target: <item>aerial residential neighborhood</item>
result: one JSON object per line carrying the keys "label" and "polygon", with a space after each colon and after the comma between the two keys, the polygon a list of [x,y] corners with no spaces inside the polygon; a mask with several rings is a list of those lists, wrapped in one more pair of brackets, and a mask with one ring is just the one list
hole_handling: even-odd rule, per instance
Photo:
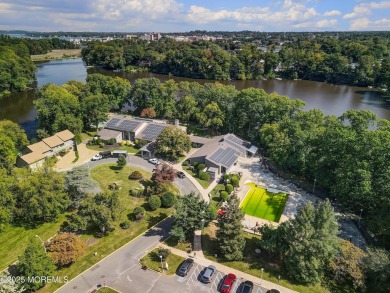
{"label": "aerial residential neighborhood", "polygon": [[390,0],[361,0],[205,1],[193,0],[27,1],[0,1],[0,293],[174,293],[178,292],[239,293],[390,293]]}

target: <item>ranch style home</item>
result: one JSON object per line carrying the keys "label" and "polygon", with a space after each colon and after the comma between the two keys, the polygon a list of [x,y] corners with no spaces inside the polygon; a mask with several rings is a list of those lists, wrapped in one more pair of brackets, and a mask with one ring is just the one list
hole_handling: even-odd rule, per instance
{"label": "ranch style home", "polygon": [[[193,146],[199,149],[187,159],[191,162],[195,162],[204,163],[207,168],[207,172],[214,178],[219,174],[228,172],[235,163],[239,157],[247,157],[252,156],[257,153],[258,148],[253,145],[249,142],[242,139],[233,134],[227,134],[211,138],[207,138],[196,136],[189,136]],[[169,126],[173,125],[182,128],[185,132],[187,127],[179,126],[179,121],[176,119],[174,124],[170,124],[166,121],[161,120],[138,118],[134,118],[125,115],[121,116],[115,116],[109,120],[97,134],[101,139],[106,141],[113,138],[118,143],[124,140],[135,141],[135,139],[142,139],[149,143],[140,149],[143,158],[150,158],[154,156],[155,141],[162,130]]]}
{"label": "ranch style home", "polygon": [[47,157],[52,157],[59,153],[62,150],[71,149],[76,147],[74,139],[74,134],[68,130],[64,130],[44,139],[41,141],[27,146],[22,155],[18,157],[17,164],[18,167],[24,167],[28,166],[32,169],[42,166],[44,162]]}

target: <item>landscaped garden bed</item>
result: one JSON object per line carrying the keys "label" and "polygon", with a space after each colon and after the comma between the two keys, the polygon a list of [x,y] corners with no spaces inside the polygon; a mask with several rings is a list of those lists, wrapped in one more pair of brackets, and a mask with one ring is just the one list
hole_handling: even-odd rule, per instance
{"label": "landscaped garden bed", "polygon": [[[160,272],[162,272],[167,275],[174,275],[176,272],[178,268],[185,259],[186,258],[170,253],[165,257],[164,256],[162,262],[160,256],[160,255],[164,255],[160,253],[161,248],[156,248],[141,259],[140,262],[141,265],[153,270]],[[168,271],[166,268],[166,264],[168,264]],[[163,266],[163,271],[161,265],[161,263]]]}
{"label": "landscaped garden bed", "polygon": [[196,179],[205,190],[209,187],[213,180],[211,178],[210,174],[206,172],[204,172],[205,166],[205,164],[200,164],[197,162],[193,162],[191,165],[188,161],[184,161],[182,164],[184,170]]}

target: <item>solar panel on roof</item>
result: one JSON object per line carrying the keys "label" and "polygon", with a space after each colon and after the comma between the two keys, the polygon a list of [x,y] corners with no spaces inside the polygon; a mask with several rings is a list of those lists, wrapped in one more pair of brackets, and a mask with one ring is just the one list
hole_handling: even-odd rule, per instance
{"label": "solar panel on roof", "polygon": [[227,139],[241,145],[245,144],[244,143],[244,141],[237,137],[233,135],[229,135],[227,138]]}
{"label": "solar panel on roof", "polygon": [[118,130],[125,131],[134,131],[134,129],[141,123],[137,121],[128,120],[124,120],[124,121],[120,123],[117,127]]}
{"label": "solar panel on roof", "polygon": [[237,151],[232,148],[229,147],[225,149],[220,148],[213,154],[211,155],[210,159],[227,167],[229,167],[237,160],[238,156]]}
{"label": "solar panel on roof", "polygon": [[161,132],[166,126],[167,125],[163,125],[149,124],[142,133],[141,136],[142,134],[143,139],[150,141],[152,141],[156,140],[158,136]]}
{"label": "solar panel on roof", "polygon": [[109,120],[105,126],[108,127],[115,127],[115,125],[121,120],[117,118],[113,118]]}

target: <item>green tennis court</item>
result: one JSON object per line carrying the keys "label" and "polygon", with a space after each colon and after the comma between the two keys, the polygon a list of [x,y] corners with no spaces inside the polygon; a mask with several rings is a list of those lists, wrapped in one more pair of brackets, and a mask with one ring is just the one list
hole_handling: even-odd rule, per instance
{"label": "green tennis court", "polygon": [[281,215],[283,212],[287,199],[287,194],[283,193],[274,193],[266,190],[266,189],[257,186],[253,183],[248,183],[247,185],[251,186],[251,187],[244,199],[241,203],[240,207],[245,214],[256,217],[268,220],[275,222],[279,222]]}

